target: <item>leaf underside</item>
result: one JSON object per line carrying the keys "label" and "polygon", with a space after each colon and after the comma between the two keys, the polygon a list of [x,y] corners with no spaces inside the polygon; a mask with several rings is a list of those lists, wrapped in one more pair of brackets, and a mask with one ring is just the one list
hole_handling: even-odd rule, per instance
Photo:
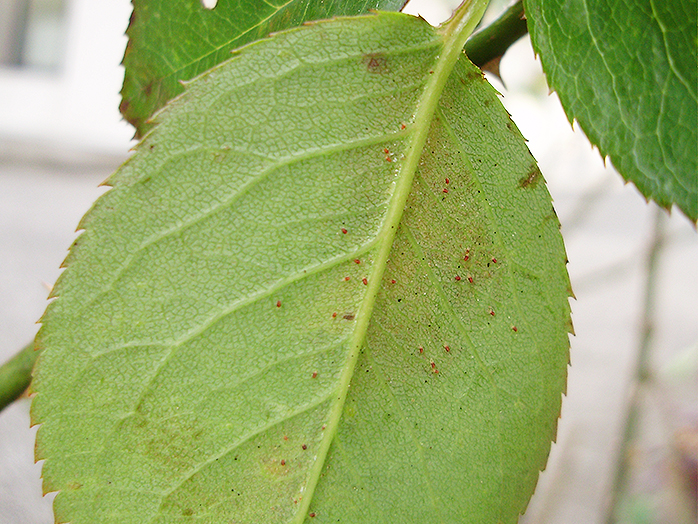
{"label": "leaf underside", "polygon": [[[43,350],[34,380],[33,421],[39,424],[36,459],[44,459],[44,491],[60,491],[55,500],[56,522],[86,523],[267,522],[419,523],[424,522],[514,523],[527,504],[554,437],[568,361],[569,287],[559,226],[542,175],[492,88],[463,56],[450,74],[436,111],[426,117],[420,106],[433,89],[445,37],[421,20],[400,14],[380,14],[313,24],[255,43],[195,81],[157,117],[158,124],[110,181],[112,186],[81,222],[84,231],[71,249],[37,340]],[[412,148],[423,151],[416,171],[407,163]],[[402,187],[410,193],[396,214]],[[428,131],[426,143],[415,138]]]}
{"label": "leaf underside", "polygon": [[243,2],[235,0],[219,0],[214,9],[206,9],[200,0],[132,0],[133,11],[127,32],[129,39],[123,61],[125,72],[120,109],[125,119],[136,127],[136,136],[141,137],[153,126],[147,120],[169,100],[182,92],[183,88],[180,82],[189,80],[229,58],[232,50],[264,37],[270,33],[298,26],[307,21],[323,19],[341,15],[357,15],[365,13],[370,9],[397,10],[402,8],[405,0],[247,0]]}
{"label": "leaf underside", "polygon": [[634,183],[645,197],[668,209],[674,204],[694,222],[698,219],[698,75],[696,39],[697,12],[695,0],[635,1],[618,0],[598,2],[551,0],[524,0],[533,47],[540,56],[550,87],[557,92],[569,119],[576,119],[592,143],[598,147],[603,156],[608,156],[623,177]]}

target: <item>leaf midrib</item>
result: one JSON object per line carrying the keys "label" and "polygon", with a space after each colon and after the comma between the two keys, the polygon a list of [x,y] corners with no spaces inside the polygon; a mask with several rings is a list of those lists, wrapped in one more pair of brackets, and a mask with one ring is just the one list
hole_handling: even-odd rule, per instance
{"label": "leaf midrib", "polygon": [[387,213],[383,226],[376,239],[380,247],[372,268],[365,297],[357,312],[357,325],[350,342],[347,363],[340,377],[337,400],[331,410],[325,435],[318,451],[317,458],[308,476],[308,482],[301,506],[291,523],[298,524],[304,521],[322,472],[331,444],[337,433],[342,413],[361,348],[364,342],[383,276],[399,224],[401,220],[434,115],[449,76],[460,56],[466,40],[475,28],[483,14],[487,4],[487,0],[466,0],[449,22],[440,27],[440,34],[443,39],[442,51],[436,59],[435,66],[419,100],[413,121],[414,130]]}

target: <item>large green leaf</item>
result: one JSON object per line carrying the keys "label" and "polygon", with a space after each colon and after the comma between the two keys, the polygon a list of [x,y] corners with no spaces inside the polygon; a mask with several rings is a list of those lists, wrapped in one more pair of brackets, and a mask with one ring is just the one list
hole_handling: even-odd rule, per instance
{"label": "large green leaf", "polygon": [[550,86],[557,92],[569,118],[576,119],[592,143],[598,147],[602,155],[608,155],[622,176],[636,185],[645,196],[668,208],[674,203],[694,222],[698,217],[698,125],[697,8],[695,0],[609,0],[603,1],[569,0],[525,0],[525,7],[534,48],[540,55]]}
{"label": "large green leaf", "polygon": [[200,0],[132,0],[133,12],[127,32],[129,39],[123,61],[125,73],[120,110],[125,118],[136,127],[138,137],[144,135],[151,126],[147,120],[169,100],[183,91],[181,81],[189,80],[227,59],[233,49],[267,36],[271,32],[298,26],[307,21],[322,19],[340,15],[355,15],[366,13],[369,9],[398,10],[403,6],[405,0],[245,0],[219,0],[213,9],[206,9]]}
{"label": "large green leaf", "polygon": [[568,363],[569,289],[558,222],[539,169],[490,85],[460,51],[483,6],[476,4],[473,12],[438,32],[422,20],[399,14],[381,14],[314,24],[256,43],[188,85],[184,95],[167,106],[134,155],[109,181],[113,185],[84,219],[38,336],[42,351],[34,382],[33,421],[38,424],[37,459],[44,459],[44,491],[59,491],[54,506],[59,523],[166,523],[405,522],[514,523],[530,497],[554,436]]}

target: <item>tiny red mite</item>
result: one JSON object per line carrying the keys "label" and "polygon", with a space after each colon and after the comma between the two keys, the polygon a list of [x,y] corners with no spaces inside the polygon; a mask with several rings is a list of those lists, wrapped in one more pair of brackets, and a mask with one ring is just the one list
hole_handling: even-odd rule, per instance
{"label": "tiny red mite", "polygon": [[497,263],[497,259],[493,257],[492,259],[491,259],[493,263]]}
{"label": "tiny red mite", "polygon": [[341,228],[341,232],[344,234],[347,234],[348,232],[349,231],[345,228]]}
{"label": "tiny red mite", "polygon": [[337,312],[333,312],[332,317],[332,318],[336,318],[337,316]]}
{"label": "tiny red mite", "polygon": [[368,283],[368,281],[366,277],[362,278],[362,283],[365,285],[369,284]]}
{"label": "tiny red mite", "polygon": [[360,259],[354,259],[354,263],[359,264],[361,263]]}
{"label": "tiny red mite", "polygon": [[303,450],[307,450],[307,445],[305,444],[303,444],[302,447]]}
{"label": "tiny red mite", "polygon": [[468,279],[469,283],[473,283],[473,278],[472,276],[468,276]]}
{"label": "tiny red mite", "polygon": [[286,464],[286,462],[283,458],[280,462],[281,467],[282,466],[285,466]]}
{"label": "tiny red mite", "polygon": [[313,371],[311,378],[315,379],[316,377],[317,379],[318,374],[319,373],[315,371],[314,373]]}
{"label": "tiny red mite", "polygon": [[512,326],[512,330],[515,332],[518,332],[518,330],[516,326]]}
{"label": "tiny red mite", "polygon": [[421,345],[418,349],[420,354],[423,354],[424,350],[424,349]]}
{"label": "tiny red mite", "polygon": [[346,281],[348,281],[351,279],[349,278],[351,277],[348,276],[344,277],[345,282]]}
{"label": "tiny red mite", "polygon": [[445,178],[445,184],[449,184],[450,182],[449,178]]}
{"label": "tiny red mite", "polygon": [[394,284],[396,283],[396,280],[395,279],[391,279],[391,283]]}
{"label": "tiny red mite", "polygon": [[281,306],[281,301],[279,300],[277,300],[276,305],[277,308],[280,308]]}
{"label": "tiny red mite", "polygon": [[455,277],[456,282],[457,281],[461,281],[461,277],[457,275]]}
{"label": "tiny red mite", "polygon": [[448,189],[447,188],[443,188],[443,193],[448,193]]}
{"label": "tiny red mite", "polygon": [[450,346],[446,345],[445,344],[444,348],[446,352],[450,352]]}

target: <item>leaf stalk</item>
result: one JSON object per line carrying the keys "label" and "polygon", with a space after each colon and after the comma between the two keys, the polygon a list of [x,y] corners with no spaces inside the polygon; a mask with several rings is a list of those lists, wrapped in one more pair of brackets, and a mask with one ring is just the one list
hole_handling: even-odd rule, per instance
{"label": "leaf stalk", "polygon": [[31,373],[35,362],[40,352],[34,349],[34,343],[30,343],[14,356],[0,367],[0,411],[19,398],[28,387],[31,381]]}
{"label": "leaf stalk", "polygon": [[504,55],[508,48],[520,38],[528,33],[528,29],[522,0],[519,0],[513,4],[496,20],[481,30],[477,32],[466,42],[465,47],[466,54],[474,64],[481,68],[490,62]]}

